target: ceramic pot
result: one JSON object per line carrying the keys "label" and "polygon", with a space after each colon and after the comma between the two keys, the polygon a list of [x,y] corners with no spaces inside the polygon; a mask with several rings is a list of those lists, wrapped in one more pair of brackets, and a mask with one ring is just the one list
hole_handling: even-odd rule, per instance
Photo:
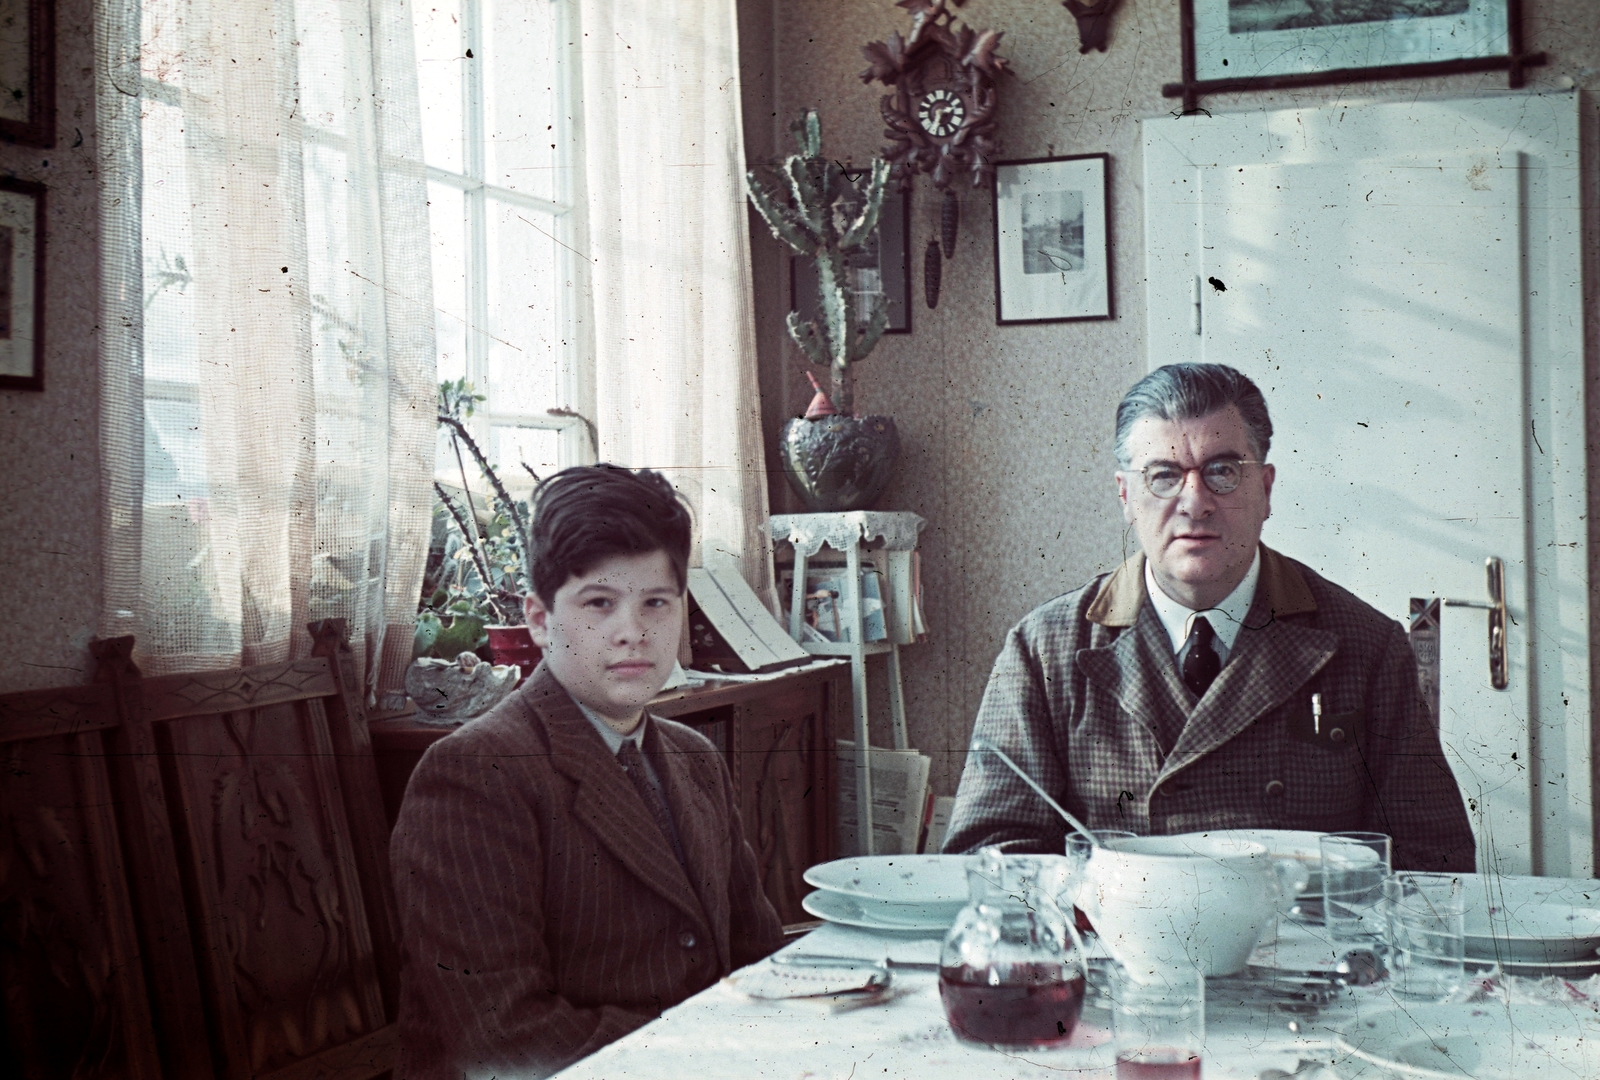
{"label": "ceramic pot", "polygon": [[519,682],[530,676],[542,656],[541,650],[533,643],[530,628],[525,625],[512,626],[487,626],[488,644],[492,662],[497,665],[515,666],[520,670]]}
{"label": "ceramic pot", "polygon": [[1114,958],[1133,973],[1153,973],[1187,965],[1198,967],[1208,976],[1232,975],[1242,970],[1263,932],[1275,926],[1279,891],[1275,864],[1264,845],[1242,840],[1225,840],[1189,835],[1122,838],[1093,853],[1086,866],[1075,904],[1085,912]]}
{"label": "ceramic pot", "polygon": [[811,513],[869,509],[888,483],[901,446],[893,418],[876,415],[861,417],[830,415],[815,419],[795,418],[785,424],[780,437],[780,455],[786,476]]}

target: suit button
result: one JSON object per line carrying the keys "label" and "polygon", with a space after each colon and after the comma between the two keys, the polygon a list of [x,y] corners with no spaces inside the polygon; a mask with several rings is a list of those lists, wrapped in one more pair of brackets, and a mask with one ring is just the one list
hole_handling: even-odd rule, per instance
{"label": "suit button", "polygon": [[1285,790],[1285,786],[1280,780],[1272,780],[1266,785],[1265,790],[1266,796],[1271,797],[1281,796]]}
{"label": "suit button", "polygon": [[679,934],[678,939],[679,944],[685,949],[692,949],[697,945],[697,940],[695,936],[691,931],[685,930]]}
{"label": "suit button", "polygon": [[1329,736],[1330,741],[1334,743],[1343,743],[1346,739],[1346,734],[1343,728],[1335,727],[1330,731]]}

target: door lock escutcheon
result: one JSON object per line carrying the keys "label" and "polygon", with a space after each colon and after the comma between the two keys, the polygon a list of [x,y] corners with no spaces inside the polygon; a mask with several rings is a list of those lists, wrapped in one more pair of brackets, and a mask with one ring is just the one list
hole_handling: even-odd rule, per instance
{"label": "door lock escutcheon", "polygon": [[1491,685],[1499,691],[1508,688],[1508,670],[1506,648],[1506,632],[1507,612],[1504,587],[1504,561],[1497,557],[1488,557],[1485,563],[1489,602],[1448,599],[1443,600],[1445,606],[1487,610],[1488,614],[1488,642]]}

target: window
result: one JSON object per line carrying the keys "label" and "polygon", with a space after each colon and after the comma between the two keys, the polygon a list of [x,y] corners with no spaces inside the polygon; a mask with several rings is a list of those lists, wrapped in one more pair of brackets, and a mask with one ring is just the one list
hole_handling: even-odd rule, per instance
{"label": "window", "polygon": [[[542,477],[566,465],[593,459],[588,432],[567,406],[581,400],[578,338],[581,259],[575,253],[578,184],[575,143],[573,69],[561,52],[570,35],[570,5],[550,0],[427,0],[414,11],[424,149],[428,179],[439,381],[466,378],[485,399],[468,422],[475,440],[511,490],[524,492],[533,481],[524,464]],[[440,436],[436,478],[459,485],[461,476],[449,439]],[[477,483],[470,460],[467,477]]]}

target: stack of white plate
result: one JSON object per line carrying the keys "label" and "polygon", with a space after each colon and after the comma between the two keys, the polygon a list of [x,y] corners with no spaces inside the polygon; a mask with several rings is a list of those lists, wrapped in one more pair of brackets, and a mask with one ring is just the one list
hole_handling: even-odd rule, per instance
{"label": "stack of white plate", "polygon": [[967,901],[966,856],[906,855],[902,856],[868,856],[837,860],[808,868],[803,879],[818,889],[804,898],[801,905],[811,914],[826,921],[883,932],[944,934]]}
{"label": "stack of white plate", "polygon": [[1600,1020],[1588,1007],[1516,1006],[1510,1009],[1500,1002],[1475,1004],[1414,1004],[1364,1014],[1347,1030],[1336,1036],[1338,1076],[1356,1080],[1458,1080],[1526,1080],[1537,1077],[1586,1078],[1600,1076]]}
{"label": "stack of white plate", "polygon": [[1463,875],[1468,896],[1464,922],[1466,956],[1470,960],[1498,962],[1507,975],[1556,975],[1568,978],[1583,978],[1600,973],[1600,895],[1591,882],[1503,875]]}

